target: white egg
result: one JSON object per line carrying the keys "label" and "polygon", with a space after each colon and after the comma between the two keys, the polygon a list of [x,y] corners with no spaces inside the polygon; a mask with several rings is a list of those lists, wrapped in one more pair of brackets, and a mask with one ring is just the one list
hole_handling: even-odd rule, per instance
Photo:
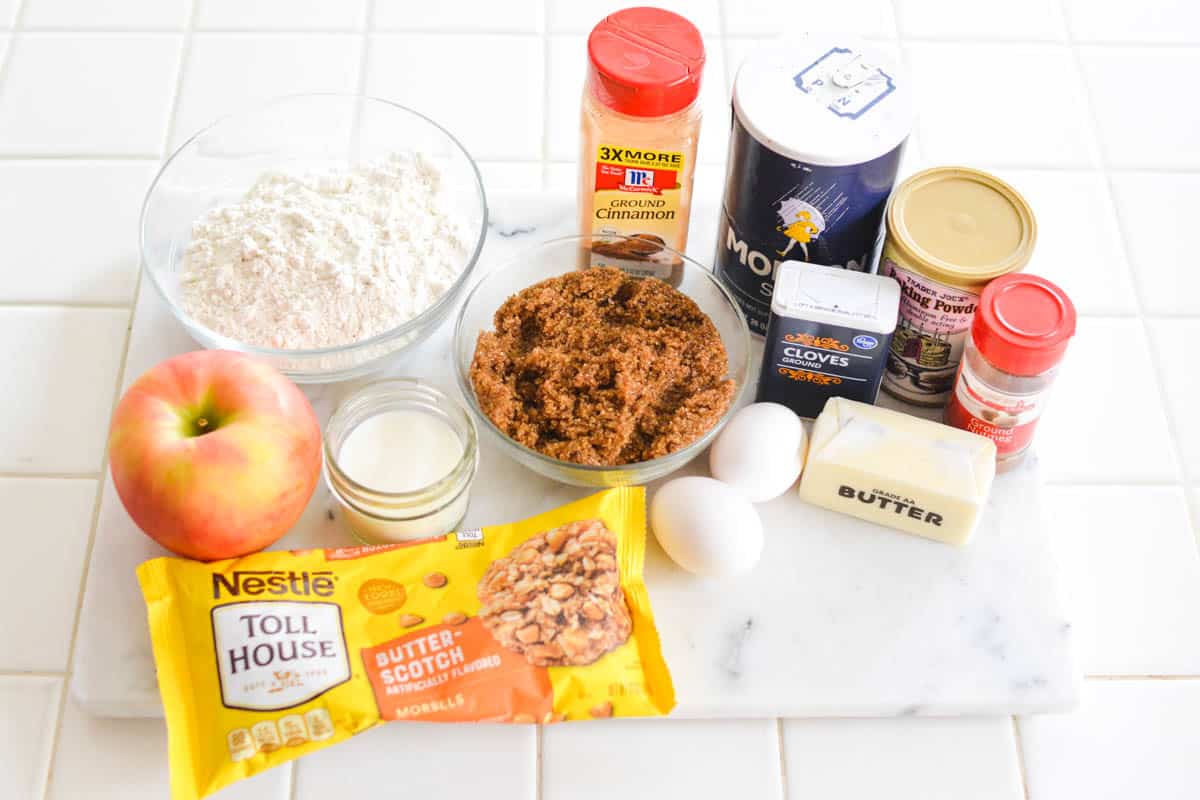
{"label": "white egg", "polygon": [[669,481],[656,492],[650,504],[650,523],[657,540],[669,556],[681,567],[696,574],[706,576],[727,576],[747,571],[758,562],[763,548],[763,530],[757,512],[743,496],[721,482],[706,477],[688,476]]}
{"label": "white egg", "polygon": [[747,406],[736,413],[714,441],[709,454],[710,473],[715,478],[739,491],[752,503],[761,503],[779,496],[790,488],[802,472],[807,450],[807,437],[801,420],[792,410],[778,403],[756,403]]}

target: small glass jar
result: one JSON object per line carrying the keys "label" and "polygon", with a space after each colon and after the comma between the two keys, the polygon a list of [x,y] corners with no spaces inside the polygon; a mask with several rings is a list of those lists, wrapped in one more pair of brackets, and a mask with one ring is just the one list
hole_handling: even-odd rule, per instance
{"label": "small glass jar", "polygon": [[[380,544],[434,537],[455,530],[465,515],[479,457],[476,427],[462,406],[437,389],[417,379],[397,378],[369,384],[347,398],[329,419],[324,436],[324,473],[327,484],[338,504],[340,516],[354,536],[367,544]],[[368,485],[373,482],[362,468],[348,469],[343,459],[347,442],[362,425],[375,418],[377,423],[395,411],[406,426],[420,426],[425,419],[430,431],[443,432],[447,428],[461,445],[461,453],[445,459],[446,468],[439,467],[428,478],[401,490],[392,485]],[[432,454],[419,446],[391,448],[384,436],[355,443],[360,462],[363,447],[377,449],[366,454],[376,468],[385,470],[390,462],[420,477],[419,467],[431,464]],[[367,435],[364,428],[359,438]]]}
{"label": "small glass jar", "polygon": [[987,437],[996,444],[998,470],[1014,467],[1027,452],[1069,340],[1076,330],[1076,312],[1069,298],[1058,286],[1040,277],[1017,273],[994,280],[984,289],[966,341],[954,388],[943,413],[946,424]]}

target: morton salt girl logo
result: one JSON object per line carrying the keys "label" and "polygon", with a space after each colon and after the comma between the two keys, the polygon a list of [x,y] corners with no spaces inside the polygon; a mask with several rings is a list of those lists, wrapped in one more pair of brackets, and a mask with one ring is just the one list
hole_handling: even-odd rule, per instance
{"label": "morton salt girl logo", "polygon": [[817,238],[825,228],[824,217],[816,207],[802,200],[795,198],[786,198],[780,202],[777,213],[781,223],[775,228],[788,239],[783,249],[775,251],[780,258],[786,258],[795,246],[799,243],[804,261],[809,261],[808,244]]}

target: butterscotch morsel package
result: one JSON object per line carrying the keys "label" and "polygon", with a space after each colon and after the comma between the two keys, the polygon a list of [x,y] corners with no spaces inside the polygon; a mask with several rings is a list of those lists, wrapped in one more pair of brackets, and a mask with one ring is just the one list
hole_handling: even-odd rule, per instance
{"label": "butterscotch morsel package", "polygon": [[159,683],[168,725],[173,800],[195,800],[234,782],[389,721],[545,723],[613,717],[665,715],[674,705],[674,692],[653,622],[644,581],[645,501],[643,488],[622,488],[605,491],[523,522],[469,530],[400,545],[262,553],[212,564],[166,557],[146,562],[137,571],[147,606]]}

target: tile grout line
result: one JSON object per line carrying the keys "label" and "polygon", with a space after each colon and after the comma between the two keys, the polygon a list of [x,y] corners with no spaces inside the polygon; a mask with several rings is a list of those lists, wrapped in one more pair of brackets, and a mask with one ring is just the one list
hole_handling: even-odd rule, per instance
{"label": "tile grout line", "polygon": [[43,670],[0,670],[0,678],[4,679],[25,678],[64,679],[67,677],[67,673],[63,671]]}
{"label": "tile grout line", "polygon": [[785,744],[784,721],[782,717],[777,717],[775,721],[776,725],[776,737],[778,764],[778,769],[780,780],[780,796],[781,800],[788,800],[789,790],[788,791],[787,773],[785,753]]}
{"label": "tile grout line", "polygon": [[542,38],[542,65],[543,69],[542,104],[542,130],[540,163],[542,175],[541,183],[544,190],[548,190],[550,186],[550,111],[551,93],[550,89],[551,59],[551,38],[549,34],[549,0],[542,0],[541,8]]}
{"label": "tile grout line", "polygon": [[536,725],[535,730],[534,778],[534,800],[543,800],[544,796],[544,788],[542,776],[543,768],[543,725]]}
{"label": "tile grout line", "polygon": [[49,302],[38,300],[27,301],[14,300],[12,301],[0,301],[0,310],[9,309],[36,310],[64,310],[124,311],[131,311],[132,303],[112,303],[57,301]]}
{"label": "tile grout line", "polygon": [[1186,489],[1188,485],[1185,481],[1177,479],[1114,479],[1110,480],[1100,479],[1079,479],[1050,477],[1043,480],[1043,486],[1058,488],[1089,488],[1126,487],[1135,489],[1154,488],[1170,488],[1181,487]]}
{"label": "tile grout line", "polygon": [[[1168,434],[1169,446],[1179,483],[1186,485],[1187,471],[1183,456],[1178,427],[1167,398],[1163,363],[1152,333],[1150,321],[1145,312],[1146,305],[1141,282],[1137,277],[1128,234],[1123,218],[1117,214],[1116,224],[1127,269],[1130,274],[1134,305],[1146,340],[1150,364]],[[1084,68],[1082,56],[1071,29],[1065,0],[1059,0],[1059,7],[1066,22],[1066,37],[1083,93],[1083,97],[1103,176],[1108,189],[1110,200],[1115,203],[1116,191],[1109,165],[1109,152],[1101,134],[1092,85]],[[1185,501],[1185,510],[1190,526],[1194,545],[1200,549],[1200,528],[1193,503]]]}
{"label": "tile grout line", "polygon": [[[47,766],[44,788],[44,798],[49,798],[66,709],[69,702],[70,685],[73,674],[75,653],[84,600],[95,543],[98,520],[104,487],[103,476],[107,469],[108,459],[106,449],[101,461],[90,522],[88,539],[84,554],[66,660],[67,667],[60,696],[60,702],[53,731],[50,756]],[[108,418],[110,419],[119,399],[128,357],[135,307],[130,307],[128,314],[123,350],[119,363],[111,398]],[[134,297],[140,288],[142,274],[140,269],[135,284]]]}
{"label": "tile grout line", "polygon": [[1129,682],[1175,681],[1200,681],[1200,674],[1177,674],[1163,673],[1161,674],[1085,674],[1084,679],[1088,681]]}
{"label": "tile grout line", "polygon": [[[41,769],[41,792],[44,797],[48,796],[50,780],[61,721],[66,703],[66,696],[69,679],[66,674],[54,674],[53,677],[60,680],[62,684],[57,694],[57,708],[53,709],[55,723],[50,741],[49,752],[45,754]],[[2,91],[7,78],[17,45],[23,29],[24,18],[31,0],[19,0],[13,17],[11,28],[6,32],[7,43],[0,61],[0,91]],[[49,677],[31,671],[27,673],[17,673],[29,677]],[[6,672],[5,677],[10,677]]]}
{"label": "tile grout line", "polygon": [[14,14],[11,28],[6,31],[8,42],[3,56],[0,60],[0,91],[2,91],[18,40],[23,32],[24,17],[31,0],[18,0],[19,3]]}
{"label": "tile grout line", "polygon": [[[19,162],[51,162],[62,161],[75,163],[93,161],[141,163],[162,161],[161,155],[156,153],[136,154],[79,150],[59,153],[53,152],[19,151],[0,153],[0,164]],[[1096,167],[1024,162],[1003,163],[979,162],[978,166],[985,169],[1030,172],[1071,173],[1082,175],[1102,175],[1102,170]],[[1143,165],[1133,166],[1109,167],[1108,172],[1113,174],[1152,175],[1200,175],[1200,167]],[[544,163],[555,165],[574,164],[575,160],[535,157],[480,158],[478,163],[491,164],[523,164],[538,165]],[[721,162],[701,160],[702,164],[716,166]],[[1173,312],[1156,312],[1156,316],[1169,315]]]}
{"label": "tile grout line", "polygon": [[[457,29],[446,27],[426,27],[392,28],[372,28],[373,33],[392,37],[415,36],[445,38],[466,36],[527,37],[541,34],[551,36],[575,36],[588,33],[587,29],[533,30],[516,30],[508,28],[481,28]],[[903,36],[908,43],[942,45],[1005,45],[1018,44],[1051,47],[1070,47],[1070,34],[1057,38],[1024,38],[1017,36],[991,36],[978,34],[924,35]],[[135,28],[118,26],[78,28],[62,26],[45,26],[32,29],[22,29],[23,35],[49,38],[59,36],[99,37],[108,35],[159,36],[185,33],[188,27],[151,27]],[[330,37],[360,33],[362,29],[340,26],[312,28],[214,26],[193,30],[198,35],[264,36],[269,37],[299,36]],[[1077,47],[1100,49],[1122,48],[1155,50],[1162,49],[1177,50],[1200,49],[1200,41],[1174,41],[1100,39],[1074,42]],[[779,35],[777,30],[723,34],[734,40],[755,40]],[[897,34],[893,36],[864,35],[857,37],[867,41],[894,43],[900,38],[897,25]],[[14,34],[18,29],[15,25],[8,29],[0,29],[0,33]],[[702,33],[719,33],[719,31],[702,31]]]}
{"label": "tile grout line", "polygon": [[0,163],[23,162],[53,162],[57,161],[76,162],[101,161],[106,162],[119,162],[142,163],[150,161],[157,162],[161,160],[159,155],[155,154],[89,153],[85,151],[61,153],[41,152],[27,152],[0,153]]}
{"label": "tile grout line", "polygon": [[0,480],[98,480],[103,473],[97,472],[25,472],[0,470]]}
{"label": "tile grout line", "polygon": [[[80,623],[95,542],[108,458],[106,451],[102,456],[90,524],[88,540],[85,550],[67,656],[67,673],[63,681],[43,787],[43,797],[48,800],[53,784],[55,766],[58,756],[64,718],[70,699],[70,689]],[[168,150],[180,103],[181,90],[188,59],[192,36],[191,32],[197,15],[198,0],[191,0],[188,12],[188,25],[182,36],[172,107],[166,123],[160,158]],[[123,348],[110,401],[109,419],[118,401],[125,376],[138,295],[144,273],[140,268],[137,273],[128,314]]]}
{"label": "tile grout line", "polygon": [[[191,0],[191,5],[189,9],[187,27],[182,33],[182,40],[178,68],[175,83],[173,100],[162,142],[158,156],[160,160],[169,155],[181,101],[183,84],[186,76],[191,49],[195,21],[198,14],[198,4],[201,0]],[[137,296],[135,293],[134,298],[135,305]]]}
{"label": "tile grout line", "polygon": [[1020,733],[1018,720],[1016,715],[1011,715],[1011,721],[1015,752],[1022,791],[1024,800],[1030,800],[1030,795],[1027,771],[1023,752],[1022,741]]}

